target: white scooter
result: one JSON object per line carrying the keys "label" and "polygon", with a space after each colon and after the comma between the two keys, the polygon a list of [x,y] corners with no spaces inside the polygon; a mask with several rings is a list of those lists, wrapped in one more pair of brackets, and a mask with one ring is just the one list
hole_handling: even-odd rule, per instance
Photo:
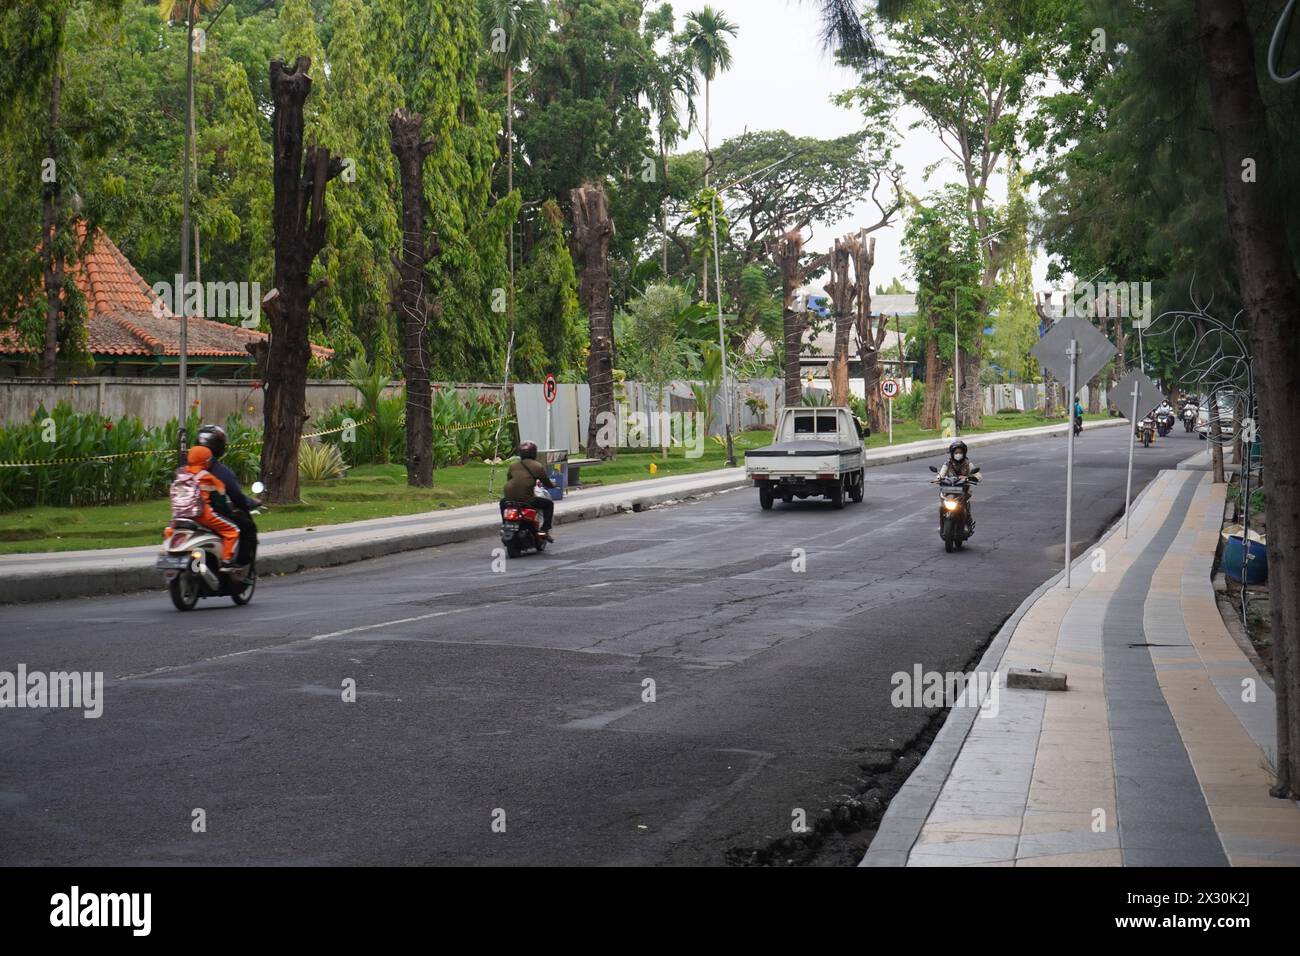
{"label": "white scooter", "polygon": [[[252,600],[256,585],[255,560],[250,567],[222,571],[222,538],[196,522],[185,519],[174,519],[164,533],[166,537],[155,565],[163,574],[173,604],[180,611],[193,610],[200,598],[229,597],[237,605],[246,605]],[[254,495],[261,494],[265,486],[259,481],[250,487]],[[262,513],[260,508],[249,514],[254,515]]]}

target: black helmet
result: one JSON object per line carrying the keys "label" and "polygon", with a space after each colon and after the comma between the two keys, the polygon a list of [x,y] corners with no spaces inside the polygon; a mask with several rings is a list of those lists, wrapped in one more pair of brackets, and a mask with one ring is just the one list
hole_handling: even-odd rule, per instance
{"label": "black helmet", "polygon": [[537,443],[530,441],[521,441],[516,450],[518,455],[522,459],[536,459],[538,451]]}
{"label": "black helmet", "polygon": [[211,451],[214,459],[218,459],[223,455],[227,445],[227,434],[221,426],[214,424],[206,424],[199,429],[197,440],[198,445],[208,447]]}
{"label": "black helmet", "polygon": [[948,450],[950,458],[954,458],[959,450],[965,457],[968,451],[966,443],[960,439],[955,439],[950,444]]}

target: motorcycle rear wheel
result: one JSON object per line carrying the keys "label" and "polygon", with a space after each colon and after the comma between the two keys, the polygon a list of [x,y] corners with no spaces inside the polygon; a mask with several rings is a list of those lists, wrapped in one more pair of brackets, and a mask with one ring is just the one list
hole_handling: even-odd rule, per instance
{"label": "motorcycle rear wheel", "polygon": [[247,605],[253,598],[256,586],[256,576],[245,579],[243,588],[239,591],[231,594],[231,598],[234,604],[241,606]]}
{"label": "motorcycle rear wheel", "polygon": [[174,578],[169,586],[169,595],[176,609],[180,611],[191,611],[196,605],[200,596],[200,588],[197,578],[189,573],[183,573]]}

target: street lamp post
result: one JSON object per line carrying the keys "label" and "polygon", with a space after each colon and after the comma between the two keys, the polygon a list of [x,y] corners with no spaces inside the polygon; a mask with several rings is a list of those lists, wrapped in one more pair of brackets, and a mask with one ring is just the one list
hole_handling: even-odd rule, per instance
{"label": "street lamp post", "polygon": [[191,0],[187,5],[187,68],[186,91],[186,125],[185,129],[181,245],[180,288],[173,292],[173,305],[179,305],[179,350],[178,449],[179,465],[185,465],[188,440],[187,431],[187,339],[188,335],[186,286],[189,272],[191,183],[190,174],[193,132],[194,66],[194,35],[195,1]]}

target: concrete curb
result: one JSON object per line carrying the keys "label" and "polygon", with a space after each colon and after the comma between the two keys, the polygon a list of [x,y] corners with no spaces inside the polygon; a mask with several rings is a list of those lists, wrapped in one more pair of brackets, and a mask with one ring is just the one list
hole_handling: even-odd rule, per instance
{"label": "concrete curb", "polygon": [[[259,571],[264,575],[286,574],[364,561],[401,552],[441,546],[496,535],[500,521],[493,510],[442,527],[386,529],[380,526],[361,536],[347,526],[322,526],[320,540],[277,545],[273,539],[265,539],[259,551]],[[161,583],[160,573],[153,568],[154,548],[143,554],[106,554],[100,565],[61,571],[47,560],[41,567],[10,569],[0,567],[0,604],[26,603],[158,589]],[[698,476],[655,480],[660,487],[630,484],[626,494],[618,494],[619,485],[592,491],[598,499],[585,504],[579,496],[556,510],[556,525],[638,511],[670,501],[689,500],[750,485],[741,469],[709,479]],[[930,439],[886,449],[873,449],[866,454],[865,467],[895,464],[934,456],[945,450],[948,439]],[[1066,434],[1068,423],[968,437],[967,443],[972,448],[1029,438]],[[1085,430],[1124,424],[1121,420],[1085,423]],[[330,540],[347,536],[356,540]]]}
{"label": "concrete curb", "polygon": [[[909,855],[952,769],[979,712],[977,707],[956,707],[951,709],[943,725],[918,765],[891,801],[859,867],[886,867],[905,866]],[[1026,613],[1044,594],[1064,578],[1063,568],[1037,587],[1008,618],[994,637],[975,668],[976,672],[993,673],[999,670],[1013,634]],[[1100,545],[1123,528],[1123,514],[1094,543]],[[1155,483],[1155,478],[1145,486],[1131,504],[1134,511]],[[1090,560],[1089,547],[1070,566],[1076,568]]]}

